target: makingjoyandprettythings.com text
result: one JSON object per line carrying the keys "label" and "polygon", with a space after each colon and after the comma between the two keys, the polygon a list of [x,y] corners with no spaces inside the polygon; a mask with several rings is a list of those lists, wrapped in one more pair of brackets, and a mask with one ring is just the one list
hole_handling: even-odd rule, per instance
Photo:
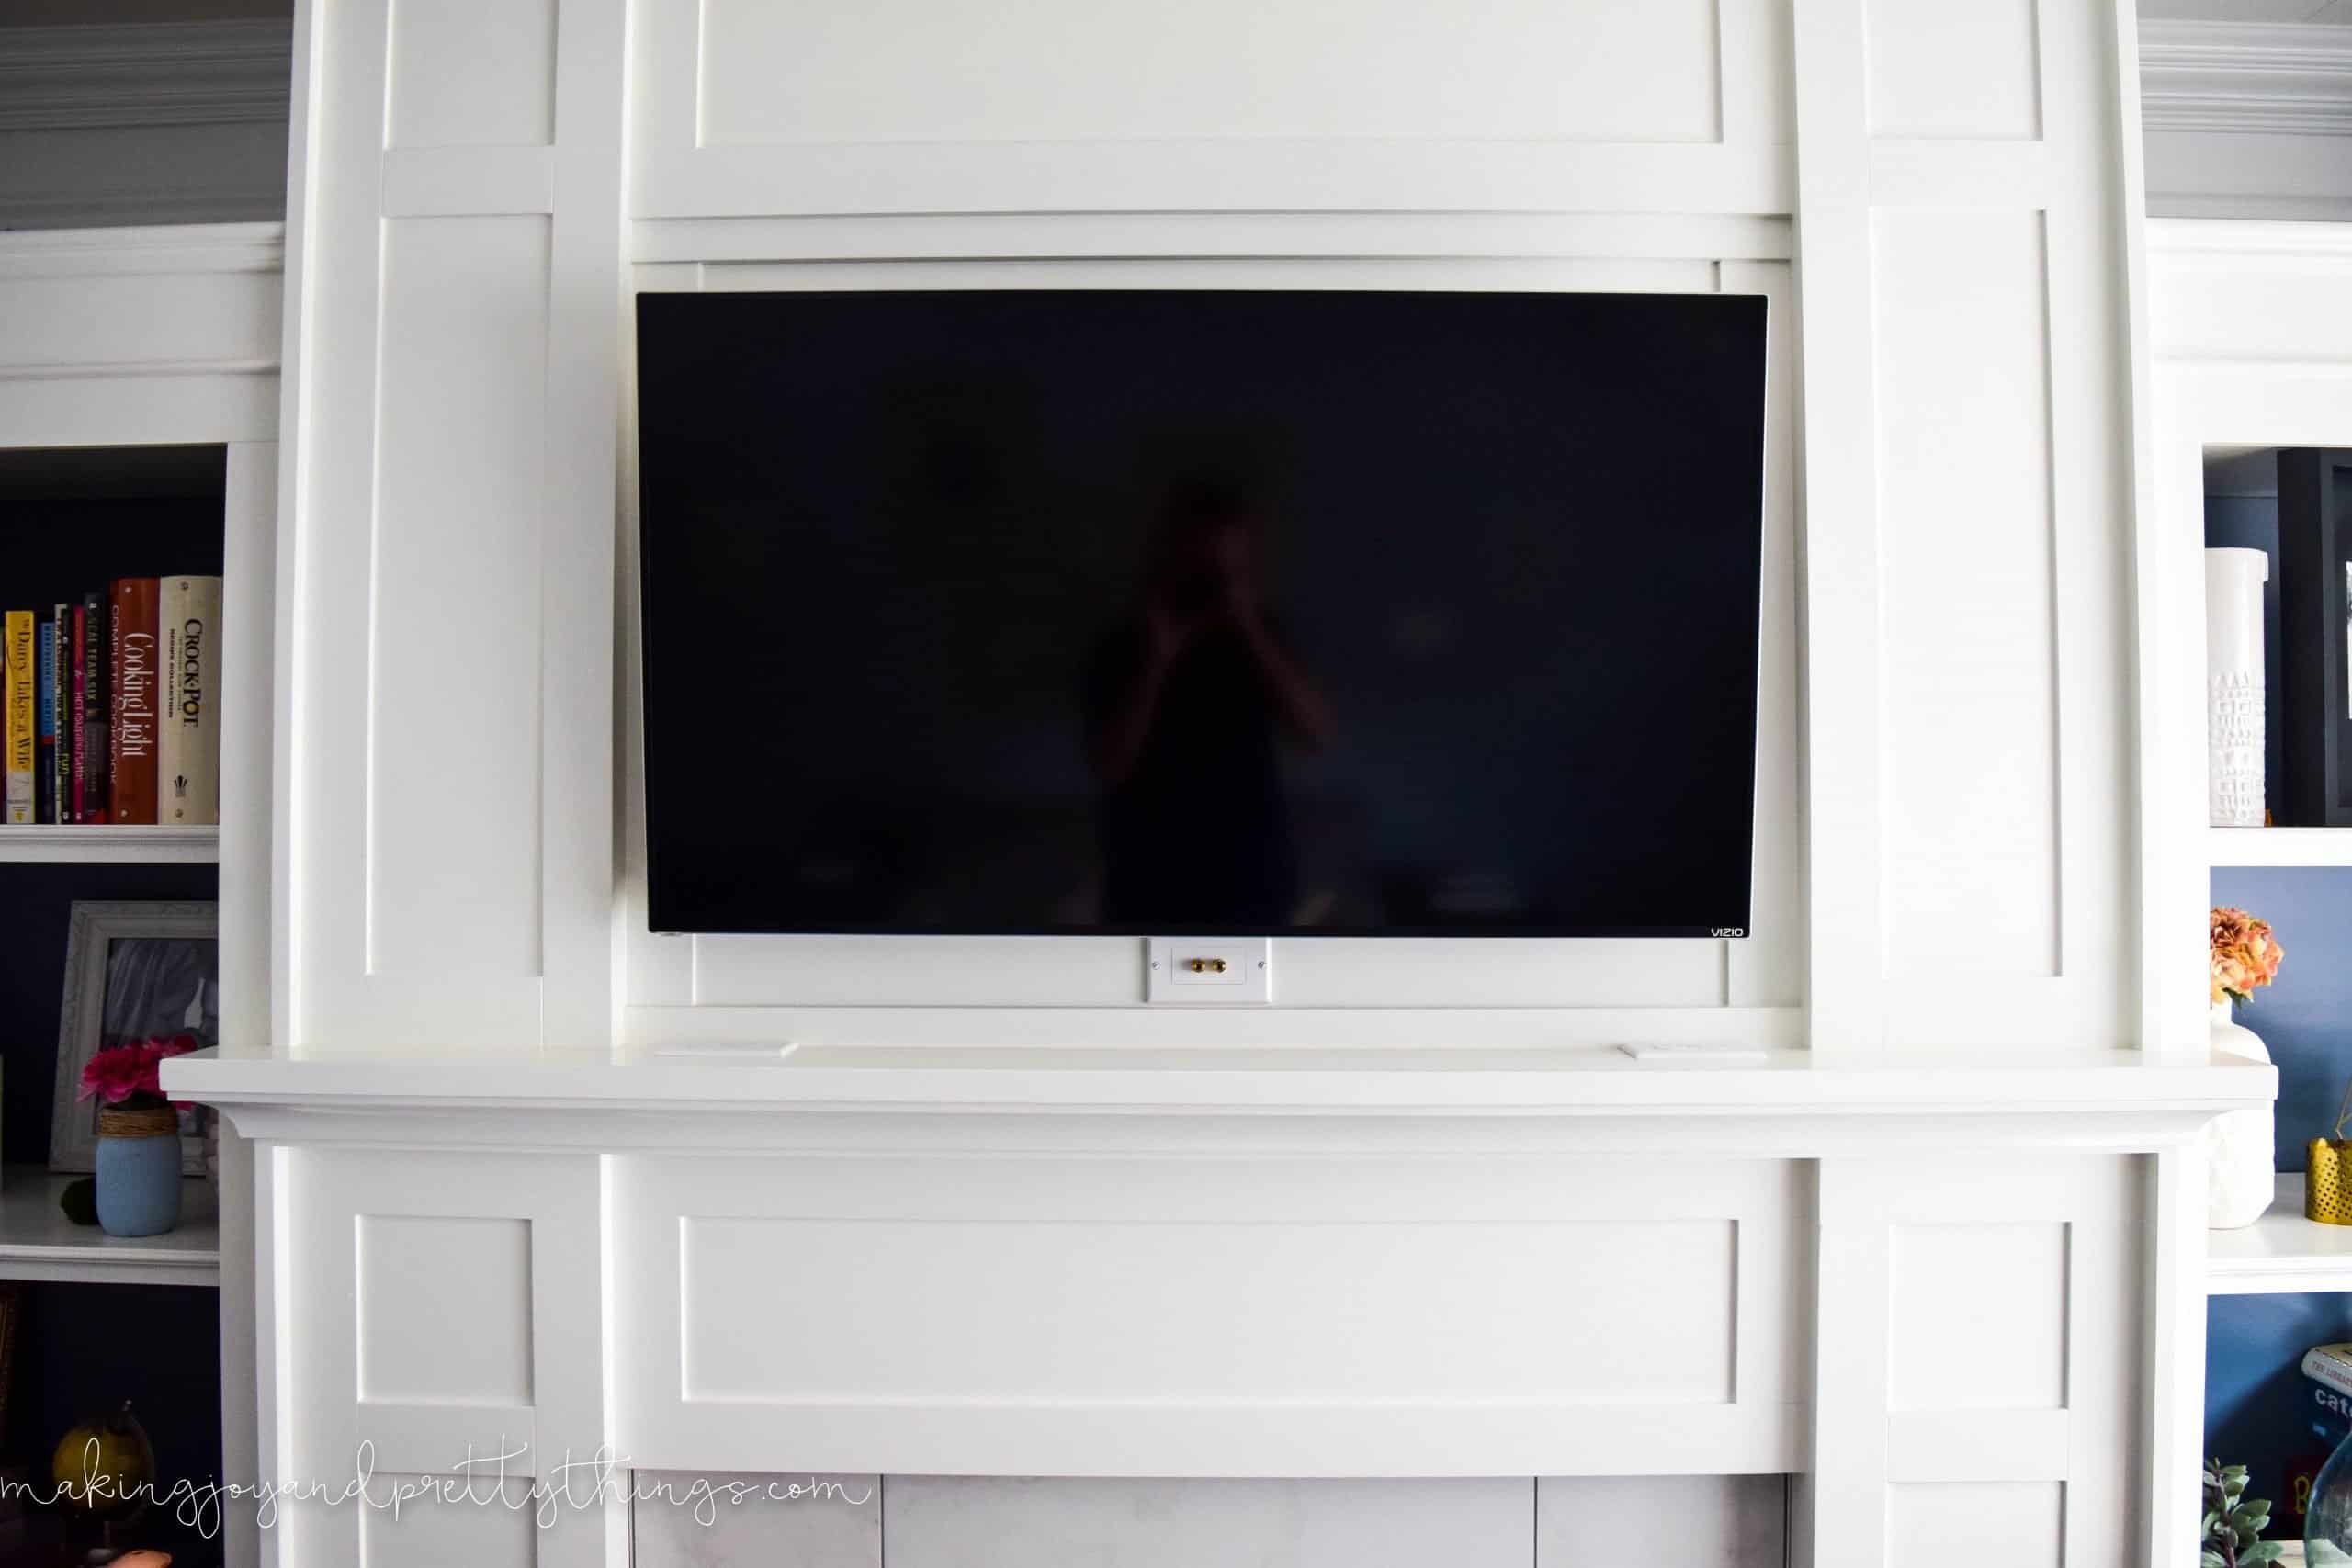
{"label": "makingjoyandprettythings.com text", "polygon": [[551,1528],[566,1509],[583,1511],[620,1502],[652,1502],[688,1509],[698,1526],[715,1525],[720,1506],[736,1506],[756,1501],[785,1503],[831,1501],[861,1507],[873,1499],[873,1490],[815,1476],[725,1480],[636,1472],[628,1459],[602,1449],[585,1461],[569,1458],[542,1471],[521,1472],[530,1452],[527,1445],[481,1455],[469,1448],[462,1461],[447,1472],[431,1474],[378,1474],[374,1443],[359,1444],[350,1477],[334,1481],[233,1483],[179,1481],[160,1491],[150,1481],[126,1484],[98,1467],[100,1447],[94,1438],[84,1450],[83,1475],[46,1489],[26,1481],[0,1480],[0,1497],[50,1506],[62,1503],[103,1513],[141,1502],[166,1511],[178,1523],[209,1540],[218,1535],[225,1508],[250,1502],[261,1529],[273,1528],[287,1505],[357,1506],[388,1513],[396,1519],[409,1506],[468,1506],[532,1512],[539,1528]]}

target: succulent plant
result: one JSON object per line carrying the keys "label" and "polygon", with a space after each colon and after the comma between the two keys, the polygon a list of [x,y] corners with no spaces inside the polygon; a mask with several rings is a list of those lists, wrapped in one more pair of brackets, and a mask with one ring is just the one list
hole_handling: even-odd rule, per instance
{"label": "succulent plant", "polygon": [[2246,1499],[2247,1470],[2243,1465],[2223,1466],[2214,1459],[2204,1466],[2200,1568],[2241,1568],[2278,1562],[2282,1551],[2278,1543],[2259,1541],[2259,1534],[2270,1522],[2271,1503],[2265,1499]]}

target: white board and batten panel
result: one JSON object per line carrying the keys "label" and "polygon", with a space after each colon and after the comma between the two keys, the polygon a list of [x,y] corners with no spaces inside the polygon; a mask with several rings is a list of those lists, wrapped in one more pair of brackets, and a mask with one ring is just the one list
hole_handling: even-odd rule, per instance
{"label": "white board and batten panel", "polygon": [[2114,14],[2096,0],[2018,0],[1957,7],[1907,0],[1800,0],[1797,5],[1806,423],[1812,431],[1869,431],[1858,453],[1812,446],[1807,462],[1809,863],[1812,869],[1810,1030],[1817,1050],[1868,1053],[1939,1042],[2112,1045],[2132,1039],[2126,637],[2129,358],[2124,313],[2109,304],[2122,254],[2121,129],[2113,89]]}
{"label": "white board and batten panel", "polygon": [[[640,7],[507,0],[486,23],[469,6],[362,5],[321,14],[304,111],[309,145],[299,497],[292,1036],[312,1049],[435,1043],[659,1043],[712,1028],[776,1032],[792,1005],[829,1030],[836,972],[756,941],[669,942],[641,932],[634,870],[612,860],[612,487],[623,248],[662,255],[666,286],[773,288],[1209,277],[1185,234],[1233,257],[1227,280],[1458,287],[1763,288],[1795,307],[1781,264],[1687,250],[1581,258],[1498,236],[1497,220],[1611,214],[1721,221],[1800,212],[1808,319],[1774,362],[1822,437],[1802,466],[1784,409],[1768,630],[1768,753],[1758,920],[1765,943],[1494,965],[1494,975],[1398,948],[1393,970],[1285,956],[1303,1032],[1346,1029],[1346,1010],[1467,1005],[1650,1013],[1653,1036],[1707,1035],[1746,1008],[1757,1037],[1798,1039],[1804,991],[1830,1050],[1962,1038],[2107,1045],[2126,1039],[2121,523],[2120,329],[2098,295],[2119,243],[2112,17],[2091,0],[1940,9],[1898,0],[1724,0],[1720,6],[1492,4],[1476,17],[1282,4],[1184,14],[1057,5],[983,18],[910,0],[865,10],[656,0]],[[870,1001],[1011,1009],[1040,1001],[1036,964],[906,947]],[[1340,224],[1320,247],[1253,263],[1245,223],[1351,211],[1476,236],[1351,256]],[[1136,262],[1034,262],[1086,215],[1150,227]],[[1134,962],[1076,948],[1057,1009],[1112,1005]],[[1251,44],[1139,73],[1136,29],[1169,28],[1167,60],[1231,33]],[[873,223],[926,225],[923,254],[998,261],[893,261]],[[1770,748],[1795,743],[1797,692],[1806,691],[1804,793]],[[417,649],[399,628],[455,624],[467,635]],[[1807,514],[1801,557],[1790,479],[1803,468]],[[619,206],[625,120],[635,239]],[[1796,637],[1797,560],[1805,561],[1806,637]]]}
{"label": "white board and batten panel", "polygon": [[552,4],[369,0],[314,16],[304,95],[304,307],[293,319],[303,438],[292,488],[300,542],[289,658],[297,673],[290,1043],[325,1051],[428,1041],[530,1048],[548,1033],[596,1042],[609,1033],[610,833],[582,824],[610,818],[610,769],[577,768],[580,733],[609,736],[610,508],[618,273],[616,148],[623,66],[617,4]]}
{"label": "white board and batten panel", "polygon": [[[1147,1017],[1141,942],[1125,939],[657,936],[646,931],[635,617],[624,615],[626,831],[622,886],[623,1040],[632,1045],[757,1037],[903,1043],[1430,1043],[1433,1028],[1452,1038],[1555,1043],[1572,1037],[1603,1043],[1630,1037],[1799,1044],[1804,951],[1800,816],[1794,288],[1784,262],[1698,258],[1297,256],[1242,260],[754,262],[639,268],[639,287],[768,290],[887,287],[1478,288],[1758,293],[1769,299],[1767,442],[1753,932],[1747,941],[1276,940],[1273,1010]],[[1432,1020],[1428,1008],[1486,1010]]]}
{"label": "white board and batten panel", "polygon": [[1815,1443],[1807,1491],[1816,1568],[1897,1562],[1967,1566],[1992,1559],[2111,1568],[2149,1562],[2150,1543],[2119,1523],[2140,1517],[2131,1503],[2141,1475],[2140,1429],[2147,1161],[2128,1155],[2036,1153],[1908,1160],[1876,1156],[1823,1160],[1819,1168]]}
{"label": "white board and batten panel", "polygon": [[[619,1367],[618,1444],[648,1469],[827,1467],[888,1473],[959,1472],[984,1452],[991,1473],[1134,1476],[1784,1472],[1794,1464],[1799,1173],[1788,1165],[1682,1163],[1647,1181],[1614,1162],[1460,1160],[744,1156],[641,1156],[615,1160],[613,1246],[632,1263],[618,1278],[614,1332],[637,1350]],[[775,1288],[781,1258],[808,1288]]]}
{"label": "white board and batten panel", "polygon": [[487,6],[470,0],[397,0],[389,39],[390,90],[385,114],[386,145],[392,148],[514,147],[547,145],[555,140],[555,91],[558,7],[554,0],[502,0]]}
{"label": "white board and batten panel", "polygon": [[1984,0],[1959,8],[1930,0],[1868,0],[1865,9],[1869,68],[1869,130],[1875,137],[1939,140],[2033,140],[2042,135],[2039,0]]}
{"label": "white board and batten panel", "polygon": [[1784,9],[1773,0],[1667,0],[1634,7],[1597,0],[1494,0],[1437,10],[1398,0],[1337,7],[1299,0],[1221,0],[1181,9],[1059,0],[1008,12],[905,0],[854,8],[742,0],[657,0],[634,15],[633,210],[640,219],[845,213],[1324,210],[1781,212],[1787,210],[1787,61]]}
{"label": "white board and batten panel", "polygon": [[589,1469],[605,1438],[602,1190],[598,1156],[512,1156],[280,1147],[270,1154],[279,1223],[272,1283],[282,1304],[277,1349],[291,1394],[276,1450],[287,1473],[340,1489],[364,1480],[360,1495],[301,1501],[288,1509],[277,1546],[278,1562],[368,1565],[453,1562],[601,1565],[613,1502],[597,1496]]}
{"label": "white board and batten panel", "polygon": [[1889,972],[1936,975],[1960,955],[1992,973],[2043,978],[2059,973],[2056,650],[2042,216],[2027,209],[1968,214],[1883,208],[1873,218],[1884,626]]}

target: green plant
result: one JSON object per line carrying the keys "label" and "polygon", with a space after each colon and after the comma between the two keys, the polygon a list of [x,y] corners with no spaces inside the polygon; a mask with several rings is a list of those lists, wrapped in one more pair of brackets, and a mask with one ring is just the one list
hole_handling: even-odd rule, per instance
{"label": "green plant", "polygon": [[2222,1466],[2217,1459],[2206,1462],[2203,1474],[2204,1516],[2202,1524],[2200,1568],[2241,1568],[2278,1562],[2282,1551],[2278,1543],[2258,1541],[2259,1533],[2269,1524],[2271,1505],[2267,1500],[2245,1498],[2248,1470],[2244,1466]]}

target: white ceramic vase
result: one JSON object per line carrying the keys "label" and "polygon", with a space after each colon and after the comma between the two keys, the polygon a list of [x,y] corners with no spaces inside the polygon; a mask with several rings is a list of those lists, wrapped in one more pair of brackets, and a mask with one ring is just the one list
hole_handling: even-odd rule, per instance
{"label": "white ceramic vase", "polygon": [[[2226,1112],[2208,1124],[2206,1138],[2208,1171],[2208,1223],[2210,1228],[2239,1228],[2255,1223],[2268,1209],[2275,1185],[2274,1117],[2270,1108]],[[2233,1020],[2230,1002],[2213,1003],[2210,1016],[2210,1038],[2212,1050],[2267,1065],[2271,1059],[2260,1037]]]}
{"label": "white ceramic vase", "polygon": [[2265,692],[2263,587],[2268,576],[2267,556],[2258,548],[2212,547],[2205,551],[2209,721],[2209,820],[2216,827],[2263,827],[2265,820]]}

